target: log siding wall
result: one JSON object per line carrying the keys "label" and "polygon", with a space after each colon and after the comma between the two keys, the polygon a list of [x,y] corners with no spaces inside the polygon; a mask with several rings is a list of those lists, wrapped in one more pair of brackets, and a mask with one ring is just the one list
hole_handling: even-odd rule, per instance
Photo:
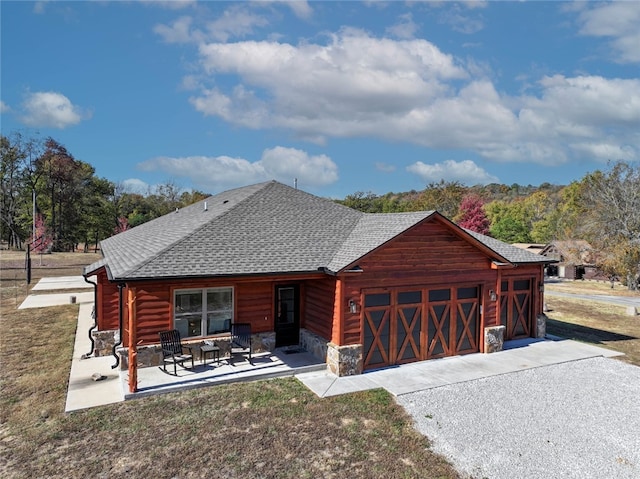
{"label": "log siding wall", "polygon": [[305,306],[302,312],[301,326],[318,335],[328,340],[331,339],[334,314],[334,303],[336,291],[336,279],[333,277],[325,277],[325,278],[313,281],[306,281],[304,290],[305,292]]}
{"label": "log siding wall", "polygon": [[[173,299],[176,290],[230,287],[234,288],[234,321],[251,323],[253,333],[269,332],[274,330],[274,292],[277,285],[314,283],[319,279],[319,288],[312,288],[301,287],[301,326],[307,327],[304,309],[309,307],[307,296],[310,295],[313,313],[309,321],[313,329],[323,336],[328,333],[322,327],[325,298],[331,287],[332,277],[327,281],[327,276],[321,273],[308,275],[294,275],[254,278],[219,278],[172,281],[150,281],[130,283],[131,288],[136,290],[135,300],[137,325],[137,340],[139,345],[153,344],[158,342],[158,332],[173,327]],[[99,330],[119,329],[119,298],[117,285],[108,281],[106,274],[103,270],[98,273]],[[128,341],[126,323],[123,328],[123,342]],[[126,304],[124,304],[124,321],[128,318]],[[123,294],[126,301],[128,288],[124,287]]]}

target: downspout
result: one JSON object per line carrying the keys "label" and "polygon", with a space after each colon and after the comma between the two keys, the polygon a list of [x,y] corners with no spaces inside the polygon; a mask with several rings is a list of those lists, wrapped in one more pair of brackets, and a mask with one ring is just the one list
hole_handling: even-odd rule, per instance
{"label": "downspout", "polygon": [[117,347],[122,344],[123,332],[123,307],[124,303],[123,294],[124,283],[118,283],[119,309],[119,335],[118,342],[113,344],[112,350],[112,354],[116,360],[115,364],[111,366],[111,369],[116,369],[119,365],[120,361],[120,357],[117,355],[116,350]]}
{"label": "downspout", "polygon": [[88,336],[91,343],[91,348],[89,352],[80,356],[84,359],[86,359],[93,355],[95,350],[95,341],[92,335],[92,331],[97,328],[97,321],[98,321],[96,305],[97,305],[97,283],[88,280],[87,276],[83,276],[84,281],[89,284],[93,285],[94,289],[94,304],[92,312],[92,316],[94,320],[94,324],[88,331]]}

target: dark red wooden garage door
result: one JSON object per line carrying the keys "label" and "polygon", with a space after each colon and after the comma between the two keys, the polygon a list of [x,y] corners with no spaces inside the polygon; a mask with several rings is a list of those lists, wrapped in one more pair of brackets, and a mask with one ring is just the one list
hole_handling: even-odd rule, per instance
{"label": "dark red wooden garage door", "polygon": [[506,327],[505,336],[505,340],[523,338],[531,336],[532,326],[532,287],[535,282],[533,278],[516,278],[506,280],[501,282],[500,307],[500,314],[501,324]]}
{"label": "dark red wooden garage door", "polygon": [[448,287],[405,290],[400,289],[381,292],[366,292],[364,298],[363,325],[364,368],[369,369],[433,358],[462,354],[479,351],[480,289],[477,285],[468,287]]}

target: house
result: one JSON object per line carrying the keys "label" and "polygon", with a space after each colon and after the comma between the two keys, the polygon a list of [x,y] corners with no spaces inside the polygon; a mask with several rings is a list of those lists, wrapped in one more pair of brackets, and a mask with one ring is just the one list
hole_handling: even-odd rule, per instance
{"label": "house", "polygon": [[527,250],[528,251],[535,254],[539,254],[543,250],[546,245],[545,244],[531,243],[512,243],[512,246]]}
{"label": "house", "polygon": [[135,367],[157,364],[158,331],[177,328],[185,340],[198,343],[211,338],[224,343],[233,322],[250,323],[257,348],[266,350],[294,344],[326,360],[330,370],[339,375],[358,374],[366,370],[410,362],[488,350],[494,333],[507,340],[544,334],[536,321],[543,304],[543,270],[548,259],[459,227],[436,211],[369,215],[273,181],[226,191],[101,241],[102,260],[85,268],[84,275],[96,275],[96,355],[129,350],[122,357]]}
{"label": "house", "polygon": [[595,264],[595,253],[589,243],[584,240],[567,240],[565,241],[553,241],[545,246],[539,253],[541,255],[550,260],[554,260],[558,264],[550,264],[547,269],[547,275],[570,279],[589,279],[594,278],[599,274]]}

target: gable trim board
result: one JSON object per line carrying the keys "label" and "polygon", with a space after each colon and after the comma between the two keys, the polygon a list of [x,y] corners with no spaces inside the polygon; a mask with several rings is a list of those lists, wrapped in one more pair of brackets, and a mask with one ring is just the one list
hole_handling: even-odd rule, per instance
{"label": "gable trim board", "polygon": [[[484,350],[480,336],[484,327],[499,325],[500,300],[490,301],[490,292],[497,293],[505,278],[524,277],[530,281],[530,335],[535,332],[535,316],[542,311],[542,268],[549,260],[482,235],[461,228],[437,212],[374,214],[362,213],[276,182],[268,182],[224,192],[100,242],[104,258],[85,269],[84,275],[98,274],[98,330],[117,329],[118,322],[114,315],[130,314],[117,308],[117,283],[136,290],[135,336],[142,346],[158,343],[157,332],[173,326],[173,298],[175,289],[234,287],[234,322],[250,322],[255,333],[269,333],[275,330],[275,291],[280,284],[300,285],[300,327],[340,347],[364,344],[365,315],[363,309],[368,291],[387,290],[396,295],[421,289],[425,298],[432,292],[449,288],[454,296],[459,288],[477,287],[476,319],[468,340],[474,347],[450,349],[455,353]],[[409,341],[412,351],[428,351],[431,304],[426,298],[420,305],[420,331],[415,333],[420,342]],[[403,355],[407,350],[406,335],[399,337],[398,323],[389,331],[397,336],[390,341],[404,341]],[[414,360],[430,358],[429,354],[419,353]],[[398,315],[398,307],[393,305],[388,315]],[[460,310],[451,312],[458,322]],[[455,298],[449,308],[459,308]],[[399,324],[406,329],[408,325],[405,318]],[[123,341],[127,344],[127,331],[123,331]],[[358,372],[369,365],[361,362]]]}

